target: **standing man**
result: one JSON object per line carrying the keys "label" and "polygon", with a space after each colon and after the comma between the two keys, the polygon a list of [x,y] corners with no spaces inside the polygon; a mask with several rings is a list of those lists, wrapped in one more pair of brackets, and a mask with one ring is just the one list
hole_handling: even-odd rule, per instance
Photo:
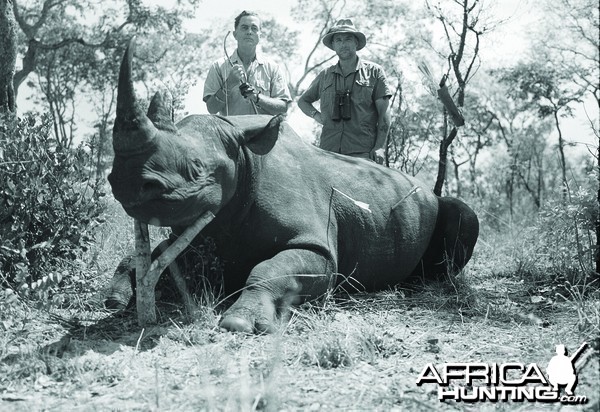
{"label": "standing man", "polygon": [[210,114],[219,113],[223,115],[268,114],[273,115],[287,112],[288,105],[291,100],[290,94],[280,68],[270,60],[256,54],[256,48],[259,42],[261,33],[261,22],[257,13],[244,11],[235,18],[233,35],[237,42],[237,48],[229,60],[226,56],[213,63],[210,67],[204,87],[203,99]]}
{"label": "standing man", "polygon": [[[329,30],[322,40],[323,44],[336,52],[339,62],[322,71],[299,99],[298,105],[302,112],[323,125],[320,141],[320,148],[341,154],[373,160],[381,164],[384,159],[386,142],[390,124],[388,109],[391,93],[383,68],[377,64],[361,59],[356,52],[366,46],[366,36],[357,30],[351,19],[341,19]],[[311,104],[320,99],[320,112]]]}

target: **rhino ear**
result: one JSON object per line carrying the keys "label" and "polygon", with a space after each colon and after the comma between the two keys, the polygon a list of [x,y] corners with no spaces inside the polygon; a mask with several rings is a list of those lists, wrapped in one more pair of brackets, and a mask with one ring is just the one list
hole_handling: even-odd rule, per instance
{"label": "rhino ear", "polygon": [[276,140],[279,133],[279,125],[284,119],[283,115],[272,116],[262,115],[240,115],[238,116],[220,117],[224,120],[242,131],[243,135],[243,143],[249,143],[256,137],[260,136],[260,140]]}
{"label": "rhino ear", "polygon": [[173,132],[177,131],[176,127],[173,121],[172,98],[171,94],[166,90],[164,93],[156,92],[151,101],[148,109],[147,116],[152,122],[157,129]]}

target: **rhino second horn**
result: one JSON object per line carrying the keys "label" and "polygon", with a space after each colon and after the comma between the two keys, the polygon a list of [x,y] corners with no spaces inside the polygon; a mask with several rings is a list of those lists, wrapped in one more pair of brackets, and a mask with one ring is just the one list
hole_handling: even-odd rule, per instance
{"label": "rhino second horn", "polygon": [[173,121],[172,98],[170,93],[167,91],[164,93],[156,92],[151,101],[149,106],[147,115],[157,129],[173,132],[177,131],[176,127]]}
{"label": "rhino second horn", "polygon": [[132,38],[128,45],[120,67],[118,88],[116,117],[113,132],[113,145],[115,152],[127,152],[136,151],[142,148],[147,147],[147,143],[152,140],[156,132],[156,128],[140,108],[136,98],[132,77],[132,61],[135,47],[134,38]]}

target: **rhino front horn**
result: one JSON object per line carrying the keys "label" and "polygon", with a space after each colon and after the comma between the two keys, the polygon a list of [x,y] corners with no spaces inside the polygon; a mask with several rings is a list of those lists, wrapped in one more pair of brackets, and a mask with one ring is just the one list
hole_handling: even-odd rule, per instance
{"label": "rhino front horn", "polygon": [[132,62],[135,46],[135,38],[132,38],[129,42],[121,64],[119,76],[118,89],[116,118],[113,130],[113,147],[116,152],[126,152],[137,151],[146,147],[148,142],[152,140],[156,132],[156,129],[150,120],[139,107],[135,94],[132,77]]}

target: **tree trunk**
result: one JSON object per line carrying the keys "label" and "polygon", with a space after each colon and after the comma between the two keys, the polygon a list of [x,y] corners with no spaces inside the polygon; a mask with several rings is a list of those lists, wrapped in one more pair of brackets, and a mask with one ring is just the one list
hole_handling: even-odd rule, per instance
{"label": "tree trunk", "polygon": [[[598,281],[597,286],[600,282],[600,210],[597,210],[595,222],[596,240],[595,266],[596,277]],[[597,197],[598,205],[600,205],[600,135],[598,141],[597,158],[598,188]]]}
{"label": "tree trunk", "polygon": [[558,147],[560,158],[561,171],[562,187],[562,193],[563,201],[566,201],[568,192],[567,178],[566,175],[566,163],[564,151],[564,147],[565,145],[559,120],[558,115],[558,110],[554,110],[554,118],[556,127],[558,134]]}
{"label": "tree trunk", "polygon": [[0,115],[6,116],[6,120],[2,119],[3,129],[5,120],[8,124],[12,124],[16,118],[16,105],[13,84],[17,54],[17,25],[14,14],[12,0],[0,0]]}
{"label": "tree trunk", "polygon": [[462,196],[462,190],[460,180],[459,167],[462,165],[457,162],[456,161],[454,157],[452,158],[454,174],[454,178],[456,182],[456,191],[454,195],[455,196],[459,198],[463,197]]}
{"label": "tree trunk", "polygon": [[448,126],[448,118],[445,111],[444,118],[443,136],[440,143],[439,154],[438,172],[433,192],[438,196],[442,196],[442,190],[445,180],[448,157],[448,148],[452,143],[457,134],[457,130],[455,126],[446,137],[446,134]]}

